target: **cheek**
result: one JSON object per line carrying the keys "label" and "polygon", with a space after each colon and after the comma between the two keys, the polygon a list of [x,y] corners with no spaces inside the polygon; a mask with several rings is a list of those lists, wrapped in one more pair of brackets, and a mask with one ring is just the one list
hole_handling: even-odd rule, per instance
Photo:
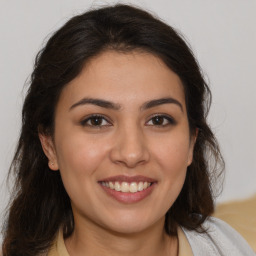
{"label": "cheek", "polygon": [[175,136],[170,135],[165,137],[165,139],[154,144],[153,149],[154,147],[154,153],[153,153],[155,160],[160,168],[160,173],[162,181],[166,191],[168,191],[168,198],[172,199],[173,202],[178,195],[184,183],[186,175],[188,163],[190,156],[190,150],[189,137],[183,134],[183,133],[179,136],[178,132]]}
{"label": "cheek", "polygon": [[105,149],[103,145],[99,146],[95,140],[88,138],[84,136],[68,136],[70,137],[63,138],[59,141],[57,151],[57,155],[59,167],[61,173],[70,176],[75,176],[79,178],[78,176],[85,176],[92,175],[94,172],[102,162],[106,153],[107,149]]}
{"label": "cheek", "polygon": [[91,191],[93,191],[95,185],[97,172],[97,170],[102,169],[101,167],[105,157],[106,151],[104,147],[98,145],[95,141],[88,138],[73,136],[68,137],[64,137],[59,141],[57,151],[57,155],[60,172],[64,186],[70,198],[72,203],[80,208],[86,203],[93,204],[92,198]]}
{"label": "cheek", "polygon": [[173,204],[177,198],[181,191],[186,177],[187,169],[187,163],[189,151],[189,145],[188,140],[186,140],[183,135],[179,140],[176,136],[170,136],[161,141],[158,141],[158,143],[154,144],[154,150],[152,154],[154,158],[156,163],[159,176],[159,185],[161,188],[158,192],[156,198],[163,198],[163,200],[159,200],[155,203],[155,207],[161,209],[161,213],[164,214],[168,211]]}
{"label": "cheek", "polygon": [[154,152],[153,154],[160,165],[162,166],[163,170],[164,170],[168,169],[173,171],[174,172],[179,171],[182,169],[186,169],[190,158],[190,151],[189,139],[188,137],[183,135],[179,138],[175,136],[169,136],[171,137],[166,136],[163,140],[153,143],[152,149]]}
{"label": "cheek", "polygon": [[158,162],[161,167],[162,171],[163,179],[165,179],[166,183],[167,186],[168,184],[170,190],[174,191],[175,190],[179,191],[183,185],[185,178],[187,170],[188,151],[178,147],[177,148],[173,148],[167,148],[167,150],[165,151],[159,151],[158,158]]}

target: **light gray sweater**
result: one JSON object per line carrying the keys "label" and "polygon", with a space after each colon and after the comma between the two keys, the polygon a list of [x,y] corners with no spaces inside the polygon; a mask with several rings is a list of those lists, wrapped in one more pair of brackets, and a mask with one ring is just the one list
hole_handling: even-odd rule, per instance
{"label": "light gray sweater", "polygon": [[203,227],[206,228],[207,232],[201,234],[194,231],[189,231],[183,228],[183,230],[189,242],[193,252],[193,256],[254,256],[256,255],[251,248],[247,243],[244,238],[242,238],[238,232],[237,232],[231,227],[223,221],[213,217],[211,217],[206,221],[204,222]]}

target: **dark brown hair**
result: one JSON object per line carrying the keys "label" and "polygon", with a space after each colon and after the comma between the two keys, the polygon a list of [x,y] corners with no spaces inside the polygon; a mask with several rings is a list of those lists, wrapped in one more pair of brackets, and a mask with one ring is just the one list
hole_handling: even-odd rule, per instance
{"label": "dark brown hair", "polygon": [[157,56],[173,71],[179,76],[183,84],[184,88],[190,130],[192,134],[198,129],[198,135],[194,150],[193,162],[188,168],[184,186],[176,201],[166,214],[165,231],[171,235],[176,235],[176,226],[180,225],[188,229],[200,231],[201,225],[213,210],[213,192],[212,179],[218,177],[217,163],[223,164],[217,143],[213,134],[206,121],[206,116],[211,102],[211,93],[202,75],[198,64],[189,48],[182,38],[174,29],[145,11],[137,8],[125,5],[116,5],[90,11],[72,18],[49,39],[46,45],[37,55],[29,87],[22,111],[22,129],[15,156],[9,171],[15,175],[16,183],[4,230],[3,252],[4,256],[25,255],[37,255],[49,248],[60,226],[64,226],[64,233],[66,237],[72,233],[74,226],[70,200],[64,188],[59,172],[52,172],[48,166],[48,160],[44,154],[38,136],[38,131],[54,136],[54,113],[60,94],[65,86],[78,75],[88,60],[102,52],[109,49],[124,52],[135,50],[140,50],[151,53]]}

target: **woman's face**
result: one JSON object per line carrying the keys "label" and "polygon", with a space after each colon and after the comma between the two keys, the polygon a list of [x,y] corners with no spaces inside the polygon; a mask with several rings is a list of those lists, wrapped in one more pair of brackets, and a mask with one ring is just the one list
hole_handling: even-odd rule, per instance
{"label": "woman's face", "polygon": [[56,108],[54,141],[49,137],[41,137],[43,147],[49,159],[49,165],[52,170],[59,169],[66,190],[70,198],[75,219],[76,225],[83,222],[89,227],[99,227],[117,232],[130,233],[142,231],[158,223],[163,224],[166,213],[178,196],[181,190],[185,179],[187,167],[192,161],[195,137],[190,136],[183,87],[179,77],[174,73],[158,58],[151,54],[139,52],[120,53],[113,51],[107,51],[92,59],[85,67],[81,73],[64,88]]}

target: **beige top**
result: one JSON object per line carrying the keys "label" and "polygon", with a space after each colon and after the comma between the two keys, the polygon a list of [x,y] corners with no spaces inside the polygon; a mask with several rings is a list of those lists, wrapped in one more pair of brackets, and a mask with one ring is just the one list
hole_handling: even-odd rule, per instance
{"label": "beige top", "polygon": [[[48,256],[70,256],[66,248],[64,241],[62,232],[60,231],[55,241],[48,254]],[[179,251],[178,256],[193,256],[192,250],[186,237],[184,233],[181,228],[178,228],[178,235],[179,247]]]}

